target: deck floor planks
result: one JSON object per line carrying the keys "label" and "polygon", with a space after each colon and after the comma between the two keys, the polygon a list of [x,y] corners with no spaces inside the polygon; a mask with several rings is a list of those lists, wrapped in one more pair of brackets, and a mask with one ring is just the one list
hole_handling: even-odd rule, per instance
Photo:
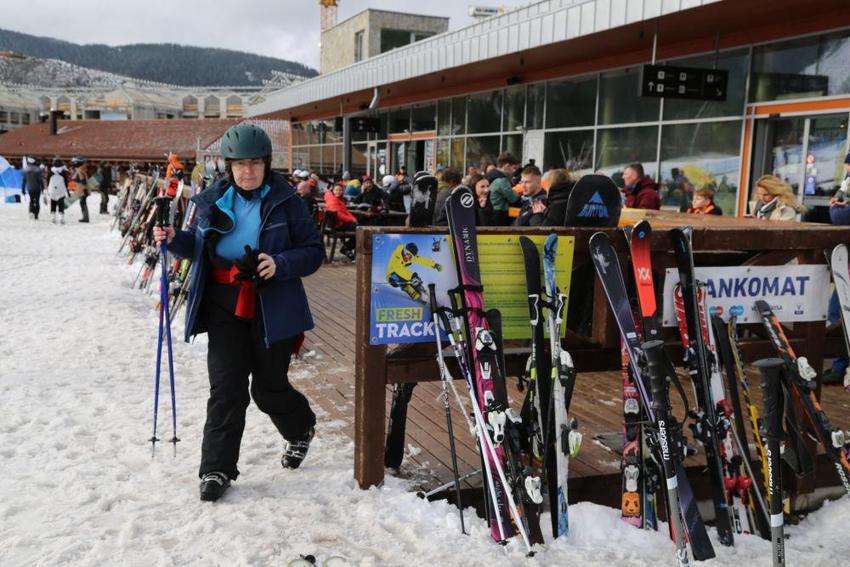
{"label": "deck floor planks", "polygon": [[[355,298],[356,276],[355,265],[342,262],[324,266],[314,275],[303,279],[317,328],[307,333],[305,350],[317,350],[317,357],[305,359],[316,376],[298,382],[310,399],[333,419],[345,421],[345,432],[353,436],[354,402]],[[585,437],[581,452],[570,464],[570,478],[615,473],[619,470],[620,455],[592,440],[596,433],[622,431],[621,377],[619,371],[582,373],[578,375],[571,411],[579,421],[579,426]],[[440,382],[424,382],[417,385],[408,412],[406,447],[412,446],[420,449],[415,455],[406,450],[404,467],[412,463],[426,466],[433,476],[433,485],[451,480],[451,465]],[[452,416],[461,474],[481,467],[476,443],[469,433],[465,418],[451,394]],[[845,428],[850,424],[850,397],[841,387],[823,387],[822,406],[835,425]],[[754,369],[747,367],[752,401],[761,410],[760,377]],[[682,417],[682,404],[672,387],[670,395],[676,417]],[[694,395],[688,376],[680,372],[689,403],[693,404]],[[516,381],[510,378],[508,385],[509,394],[515,403],[522,394],[516,391]],[[698,465],[705,462],[702,451],[686,460],[686,465]],[[467,405],[464,381],[455,380],[455,385]],[[391,399],[391,386],[387,386],[387,413]],[[465,484],[477,485],[481,480],[473,479]],[[749,420],[745,419],[750,440]]]}

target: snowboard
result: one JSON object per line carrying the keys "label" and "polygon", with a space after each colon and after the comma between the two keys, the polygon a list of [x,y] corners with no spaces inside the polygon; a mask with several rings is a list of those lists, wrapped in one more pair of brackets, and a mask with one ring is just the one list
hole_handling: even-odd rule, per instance
{"label": "snowboard", "polygon": [[414,178],[413,186],[411,194],[411,205],[409,219],[409,226],[414,227],[421,227],[428,226],[432,224],[437,192],[438,183],[437,178],[432,175],[426,173],[420,172]]}
{"label": "snowboard", "polygon": [[620,191],[610,177],[598,174],[584,175],[573,187],[569,196],[565,217],[565,226],[614,227],[618,224],[622,208],[622,201]]}

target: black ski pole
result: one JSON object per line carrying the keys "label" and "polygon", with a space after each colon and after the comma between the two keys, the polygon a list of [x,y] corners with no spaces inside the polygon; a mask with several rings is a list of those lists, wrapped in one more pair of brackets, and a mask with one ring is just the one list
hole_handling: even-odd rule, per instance
{"label": "black ski pole", "polygon": [[765,436],[767,440],[768,472],[768,481],[771,535],[774,567],[785,566],[784,533],[784,518],[783,514],[780,460],[780,442],[784,435],[782,427],[784,395],[783,397],[781,374],[784,370],[785,362],[777,358],[770,358],[757,361],[753,364],[761,371],[764,409],[764,420]]}
{"label": "black ski pole", "polygon": [[[457,460],[457,456],[450,405],[448,386],[448,382],[451,378],[445,363],[442,350],[442,343],[440,335],[439,312],[436,301],[435,283],[429,284],[430,307],[434,325],[434,333],[436,338],[437,360],[440,372],[443,390],[444,403],[452,464],[452,468],[457,502],[459,512],[461,529],[462,533],[466,535]],[[446,331],[450,332],[447,319],[444,323]]]}
{"label": "black ski pole", "polygon": [[671,414],[667,377],[664,373],[663,340],[653,340],[643,344],[642,348],[646,358],[649,377],[652,402],[651,404],[655,414],[655,425],[658,431],[658,440],[663,470],[666,480],[669,517],[673,530],[676,547],[676,556],[679,567],[689,565],[688,553],[685,544],[685,536],[679,506],[678,484],[676,473],[676,445],[672,434],[678,427]]}

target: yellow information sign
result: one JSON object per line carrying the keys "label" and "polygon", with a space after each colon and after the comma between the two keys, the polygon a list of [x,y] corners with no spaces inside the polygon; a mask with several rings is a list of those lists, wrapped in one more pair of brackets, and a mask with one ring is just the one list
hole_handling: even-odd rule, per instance
{"label": "yellow information sign", "polygon": [[[502,314],[503,334],[504,339],[531,339],[528,308],[525,263],[519,242],[520,235],[479,235],[477,237],[479,259],[484,295],[484,302],[487,309],[498,309]],[[573,236],[559,236],[556,257],[556,278],[561,294],[569,295],[575,240]],[[543,246],[547,235],[533,236],[528,236],[535,244],[539,250],[541,271],[540,277],[543,284]],[[566,329],[565,323],[561,326],[563,335]],[[563,316],[565,321],[567,315],[565,307]]]}

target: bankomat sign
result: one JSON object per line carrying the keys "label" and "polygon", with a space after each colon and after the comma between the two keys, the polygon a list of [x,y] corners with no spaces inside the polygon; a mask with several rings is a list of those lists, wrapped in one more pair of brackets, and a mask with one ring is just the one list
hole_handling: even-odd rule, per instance
{"label": "bankomat sign", "polygon": [[[781,322],[807,322],[825,320],[827,310],[829,277],[826,265],[785,265],[772,266],[698,267],[695,271],[696,278],[703,287],[708,309],[714,314],[733,314],[743,323],[761,321],[754,307],[755,300],[762,299],[769,303]],[[679,279],[677,269],[669,268],[666,272],[663,296],[663,326],[676,326],[674,302],[674,295]]]}

